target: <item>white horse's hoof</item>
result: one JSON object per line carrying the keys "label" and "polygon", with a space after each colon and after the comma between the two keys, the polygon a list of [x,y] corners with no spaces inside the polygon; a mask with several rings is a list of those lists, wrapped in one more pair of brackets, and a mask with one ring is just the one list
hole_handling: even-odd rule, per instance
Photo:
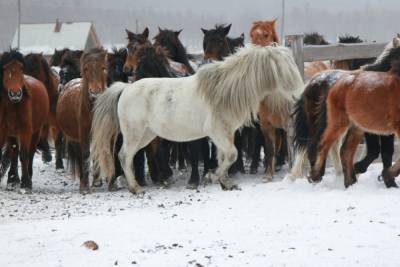
{"label": "white horse's hoof", "polygon": [[270,176],[264,176],[262,180],[263,183],[268,183],[273,181],[273,178]]}
{"label": "white horse's hoof", "polygon": [[238,185],[231,180],[231,179],[227,177],[222,177],[224,178],[219,179],[220,184],[223,190],[238,190],[240,189]]}
{"label": "white horse's hoof", "polygon": [[133,187],[129,187],[129,191],[134,194],[141,195],[145,193],[145,190],[139,185],[137,185]]}

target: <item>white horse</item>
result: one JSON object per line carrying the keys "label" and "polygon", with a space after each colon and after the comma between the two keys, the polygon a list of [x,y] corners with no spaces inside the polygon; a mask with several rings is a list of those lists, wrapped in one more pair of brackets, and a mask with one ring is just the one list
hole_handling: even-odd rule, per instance
{"label": "white horse", "polygon": [[115,83],[96,100],[92,128],[91,159],[94,163],[94,167],[100,169],[101,176],[111,178],[114,174],[114,165],[113,160],[114,140],[120,131],[123,136],[123,144],[119,153],[119,157],[128,182],[128,188],[133,193],[139,193],[143,191],[136,181],[131,167],[133,158],[136,152],[147,145],[157,136],[177,142],[185,142],[209,136],[217,147],[219,166],[211,176],[212,182],[219,182],[223,189],[231,190],[237,187],[227,176],[227,170],[237,157],[237,151],[234,145],[234,132],[243,125],[251,123],[252,119],[256,118],[261,101],[267,97],[273,99],[291,99],[299,96],[303,89],[303,82],[290,50],[284,47],[270,47],[250,46],[239,50],[236,54],[228,57],[223,61],[205,65],[193,76],[181,78],[153,78],[143,79],[131,84]]}

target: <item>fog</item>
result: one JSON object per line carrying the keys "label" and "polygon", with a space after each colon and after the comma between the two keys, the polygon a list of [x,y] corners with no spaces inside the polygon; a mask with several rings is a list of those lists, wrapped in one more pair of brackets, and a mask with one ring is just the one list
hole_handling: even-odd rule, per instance
{"label": "fog", "polygon": [[[281,0],[250,0],[246,1],[226,0],[204,0],[200,1],[180,0],[147,0],[143,1],[128,0],[22,0],[22,23],[54,22],[58,18],[62,21],[93,21],[100,40],[102,44],[116,44],[125,43],[125,28],[142,30],[144,26],[149,26],[151,35],[156,34],[158,25],[163,28],[183,29],[181,36],[183,43],[193,49],[201,48],[202,34],[199,27],[208,28],[217,23],[232,23],[230,36],[236,36],[244,32],[248,41],[248,33],[252,22],[258,20],[278,18],[278,32],[280,32],[281,12]],[[339,35],[347,33],[358,35],[362,38],[369,41],[388,41],[395,33],[400,32],[400,0],[323,0],[286,0],[285,17],[285,34],[291,34],[318,31],[333,43]],[[0,50],[9,47],[17,25],[17,0],[0,0]]]}

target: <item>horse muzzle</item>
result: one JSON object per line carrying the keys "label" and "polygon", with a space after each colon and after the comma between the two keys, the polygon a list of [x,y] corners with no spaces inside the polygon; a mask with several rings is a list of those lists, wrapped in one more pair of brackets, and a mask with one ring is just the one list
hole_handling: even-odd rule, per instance
{"label": "horse muzzle", "polygon": [[17,103],[21,102],[21,101],[23,97],[23,89],[21,88],[16,91],[8,91],[8,96],[11,102],[13,103]]}
{"label": "horse muzzle", "polygon": [[90,90],[89,92],[89,96],[90,98],[95,99],[99,96],[100,96],[103,91],[104,90],[98,89],[96,90],[92,90],[94,91]]}

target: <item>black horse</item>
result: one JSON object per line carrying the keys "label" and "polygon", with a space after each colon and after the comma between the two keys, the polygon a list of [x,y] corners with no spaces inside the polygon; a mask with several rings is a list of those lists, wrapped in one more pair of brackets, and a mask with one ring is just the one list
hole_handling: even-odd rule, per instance
{"label": "black horse", "polygon": [[124,72],[123,67],[125,63],[127,55],[127,51],[126,48],[122,48],[118,49],[113,47],[112,52],[113,53],[108,53],[107,62],[107,85],[109,86],[114,82],[119,81],[127,83],[129,77],[129,73]]}

